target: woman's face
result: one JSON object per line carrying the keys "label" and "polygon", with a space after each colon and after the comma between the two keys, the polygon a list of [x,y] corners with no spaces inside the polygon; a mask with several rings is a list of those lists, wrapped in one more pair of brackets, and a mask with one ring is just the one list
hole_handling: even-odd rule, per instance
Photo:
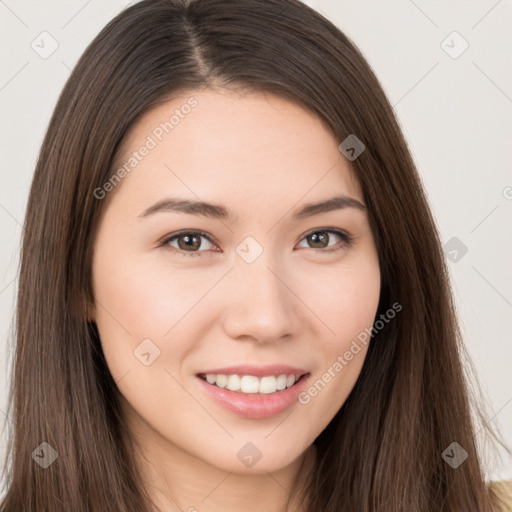
{"label": "woman's face", "polygon": [[[316,116],[279,97],[260,93],[243,95],[206,90],[186,93],[147,112],[126,137],[114,180],[94,192],[99,202],[112,193],[98,229],[93,260],[94,311],[90,312],[98,327],[106,361],[123,397],[122,406],[128,423],[142,445],[161,454],[180,453],[226,471],[262,473],[282,468],[299,457],[313,442],[345,402],[358,377],[368,349],[359,336],[373,325],[380,293],[380,275],[377,254],[361,190],[338,147],[340,143]],[[318,207],[310,206],[337,197],[344,198]]]}

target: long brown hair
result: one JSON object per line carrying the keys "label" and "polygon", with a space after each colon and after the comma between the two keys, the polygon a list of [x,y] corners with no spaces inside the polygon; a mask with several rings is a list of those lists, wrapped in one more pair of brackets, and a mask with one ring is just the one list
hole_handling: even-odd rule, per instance
{"label": "long brown hair", "polygon": [[[61,93],[46,134],[36,166],[25,219],[16,318],[16,340],[9,410],[15,427],[9,430],[9,456],[5,464],[8,486],[1,512],[155,511],[141,481],[119,405],[119,391],[105,363],[96,326],[87,322],[87,305],[94,303],[91,281],[91,260],[98,220],[107,203],[93,194],[112,177],[117,154],[127,130],[149,109],[179,93],[212,87],[271,92],[296,102],[318,115],[341,143],[352,133],[365,144],[365,151],[350,164],[362,187],[378,249],[382,280],[378,317],[397,301],[404,309],[371,339],[362,371],[350,396],[316,441],[318,457],[307,486],[301,489],[308,512],[498,511],[498,498],[485,480],[477,435],[500,441],[487,422],[486,405],[474,386],[476,375],[461,339],[440,240],[417,171],[391,107],[372,70],[353,43],[327,19],[297,0],[144,0],[124,10],[104,28],[84,52]],[[455,442],[467,453],[467,459],[454,469],[441,454]],[[38,453],[52,454],[46,441],[59,457],[45,469],[35,462]]]}

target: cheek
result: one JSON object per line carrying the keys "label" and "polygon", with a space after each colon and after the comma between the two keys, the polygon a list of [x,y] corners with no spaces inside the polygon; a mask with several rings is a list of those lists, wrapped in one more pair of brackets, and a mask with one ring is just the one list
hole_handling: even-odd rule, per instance
{"label": "cheek", "polygon": [[374,320],[378,305],[380,294],[380,274],[377,267],[367,269],[363,272],[355,272],[344,276],[343,281],[339,284],[337,296],[331,295],[337,298],[330,307],[330,314],[332,315],[333,329],[336,333],[336,336],[344,345],[348,338],[353,339],[362,331],[372,325]]}
{"label": "cheek", "polygon": [[380,272],[376,252],[369,251],[351,260],[347,259],[346,263],[335,270],[331,268],[326,271],[329,275],[316,275],[315,282],[324,284],[323,288],[313,287],[313,281],[309,281],[310,292],[308,304],[328,328],[322,328],[323,336],[318,336],[317,354],[319,364],[313,378],[299,399],[300,403],[309,408],[323,427],[327,425],[346,400],[353,388],[362,369],[370,340],[371,329],[376,315],[380,294]]}
{"label": "cheek", "polygon": [[325,326],[324,332],[328,334],[322,338],[324,342],[324,348],[326,352],[344,350],[359,333],[372,326],[377,310],[380,294],[380,272],[377,255],[374,251],[356,253],[341,264],[336,267],[327,267],[316,272],[313,279],[308,279],[307,286],[308,290],[304,289],[303,296],[308,298],[307,304],[317,315]]}
{"label": "cheek", "polygon": [[[121,375],[134,364],[134,352],[144,340],[150,339],[156,346],[153,350],[163,356],[155,359],[154,367],[170,367],[173,361],[179,361],[191,348],[187,343],[187,336],[183,334],[182,328],[193,318],[207,325],[210,319],[205,318],[197,318],[197,314],[204,314],[204,309],[195,307],[220,278],[223,271],[206,273],[192,272],[184,268],[171,267],[166,264],[165,258],[156,258],[152,255],[132,256],[126,253],[110,251],[108,247],[104,247],[93,267],[93,281],[96,304],[96,320],[105,356],[114,377]],[[172,351],[172,359],[164,356]],[[174,342],[179,337],[180,343]]]}
{"label": "cheek", "polygon": [[135,263],[127,262],[125,267],[126,271],[120,269],[111,288],[108,292],[112,301],[117,301],[119,314],[134,331],[145,336],[153,336],[158,339],[169,339],[171,330],[179,330],[184,323],[193,322],[209,322],[207,318],[199,315],[204,315],[204,308],[196,307],[209,298],[205,297],[223,275],[226,269],[208,270],[204,271],[173,267],[158,259],[158,261],[147,259]]}

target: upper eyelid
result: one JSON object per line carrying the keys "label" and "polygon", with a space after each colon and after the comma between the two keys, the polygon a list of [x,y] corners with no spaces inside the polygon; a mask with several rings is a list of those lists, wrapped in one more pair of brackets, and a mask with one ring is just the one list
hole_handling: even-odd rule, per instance
{"label": "upper eyelid", "polygon": [[182,235],[191,234],[202,236],[206,238],[212,243],[218,244],[215,237],[204,232],[197,230],[192,229],[188,230],[183,230],[166,236],[162,239],[162,243],[166,243],[169,241]]}
{"label": "upper eyelid", "polygon": [[[207,239],[211,243],[216,246],[220,245],[213,236],[199,230],[190,229],[188,230],[183,230],[167,235],[158,243],[158,247],[169,247],[177,251],[185,252],[170,246],[169,243],[175,239],[182,235],[191,234],[201,236]],[[206,252],[204,249],[200,251],[187,251],[192,254],[195,253]]]}

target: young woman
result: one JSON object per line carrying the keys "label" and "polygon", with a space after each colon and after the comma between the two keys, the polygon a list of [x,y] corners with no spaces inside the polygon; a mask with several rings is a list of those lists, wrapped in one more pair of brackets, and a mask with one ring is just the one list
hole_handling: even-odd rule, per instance
{"label": "young woman", "polygon": [[497,439],[465,371],[471,367],[458,331],[441,244],[418,175],[390,105],[369,66],[353,44],[333,24],[297,0],[145,0],[131,6],[109,23],[85,51],[61,94],[39,155],[26,214],[17,310],[17,340],[12,393],[12,430],[8,486],[0,511],[261,511],[272,512],[497,511],[506,509],[495,488],[486,483],[478,446],[485,437]]}

